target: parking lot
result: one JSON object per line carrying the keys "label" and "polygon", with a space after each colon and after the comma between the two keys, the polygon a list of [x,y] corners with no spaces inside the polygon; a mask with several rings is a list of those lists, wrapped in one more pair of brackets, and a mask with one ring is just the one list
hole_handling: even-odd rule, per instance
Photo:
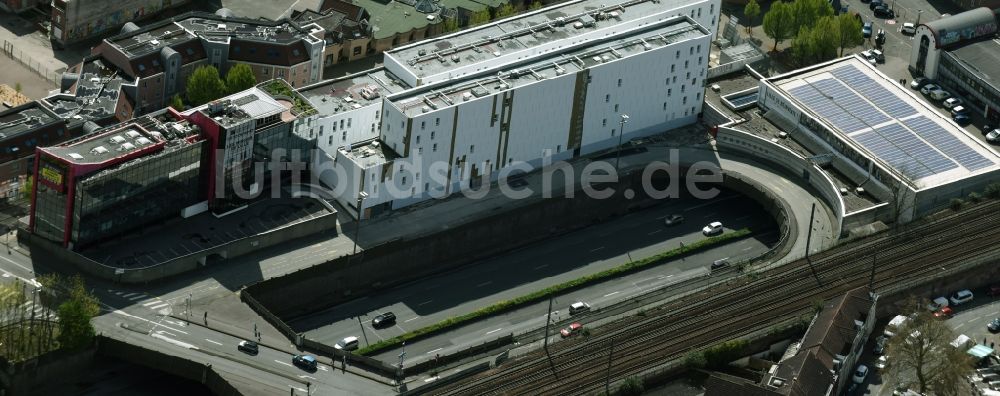
{"label": "parking lot", "polygon": [[[996,318],[1000,317],[1000,297],[989,296],[986,289],[973,289],[974,299],[970,302],[957,307],[952,307],[955,313],[944,322],[955,331],[956,337],[963,334],[978,343],[987,345],[996,344],[1000,345],[1000,334],[990,332],[987,328],[987,323]],[[878,357],[873,352],[876,338],[881,335],[887,323],[878,323],[869,339],[860,362],[873,369],[866,382],[866,388],[860,389],[853,395],[889,396],[893,394],[894,384],[888,379],[883,379],[874,368]],[[950,290],[948,294],[929,296],[921,296],[928,298],[946,297],[950,295]]]}
{"label": "parking lot", "polygon": [[[904,23],[912,23],[916,24],[937,19],[946,14],[955,14],[962,11],[953,4],[946,1],[906,0],[881,0],[894,10],[895,17],[891,19],[877,18],[870,6],[871,0],[843,0],[841,4],[847,6],[848,13],[861,15],[863,22],[872,22],[872,37],[865,42],[864,49],[876,49],[875,37],[879,30],[884,30],[886,34],[886,42],[880,47],[886,61],[877,63],[876,67],[895,80],[906,80],[906,89],[911,89],[909,83],[918,77],[911,73],[908,68],[911,50],[913,46],[912,36],[905,34],[901,31]],[[985,142],[985,134],[990,131],[984,131],[983,127],[986,123],[982,115],[970,110],[970,122],[965,128],[972,135]],[[946,117],[951,117],[950,110],[943,105],[943,99],[935,100],[918,92],[918,96],[932,104]],[[943,87],[951,96],[960,98],[968,104],[961,92],[955,92],[948,87]],[[1000,149],[999,145],[993,144],[994,149]]]}

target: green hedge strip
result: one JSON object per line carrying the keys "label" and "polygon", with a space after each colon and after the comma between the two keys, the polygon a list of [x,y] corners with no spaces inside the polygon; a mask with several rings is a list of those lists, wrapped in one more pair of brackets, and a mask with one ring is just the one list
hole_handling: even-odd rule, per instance
{"label": "green hedge strip", "polygon": [[430,335],[492,315],[519,307],[545,299],[568,290],[595,283],[628,273],[659,262],[685,255],[733,240],[745,237],[752,233],[749,229],[745,228],[717,236],[707,238],[688,245],[666,251],[650,257],[634,261],[596,273],[551,286],[510,300],[501,301],[467,314],[446,319],[440,322],[381,341],[360,349],[357,353],[363,355],[368,355],[399,346],[405,341]]}

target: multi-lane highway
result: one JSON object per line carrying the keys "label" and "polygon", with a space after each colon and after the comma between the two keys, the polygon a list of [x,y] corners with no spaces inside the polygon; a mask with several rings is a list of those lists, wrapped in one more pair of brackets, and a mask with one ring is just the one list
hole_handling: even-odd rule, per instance
{"label": "multi-lane highway", "polygon": [[[621,218],[470,265],[458,271],[426,279],[336,306],[289,322],[293,328],[318,341],[332,344],[347,336],[358,336],[363,346],[482,308],[496,302],[527,294],[554,284],[571,280],[704,239],[700,229],[711,221],[721,221],[728,229],[751,228],[755,236],[619,278],[574,291],[558,297],[555,317],[568,318],[567,305],[576,300],[586,301],[595,308],[606,307],[641,293],[706,273],[712,261],[727,258],[733,261],[756,256],[768,250],[778,237],[773,220],[755,203],[733,193],[725,193],[712,200],[676,199]],[[548,302],[540,302],[424,340],[407,343],[407,353],[416,361],[451,352],[511,333],[517,334],[544,326]],[[376,314],[390,310],[399,318],[394,326],[374,330],[370,322]],[[663,219],[674,214],[683,215],[686,220],[679,225],[666,227]],[[387,351],[378,356],[390,360],[400,351]]]}

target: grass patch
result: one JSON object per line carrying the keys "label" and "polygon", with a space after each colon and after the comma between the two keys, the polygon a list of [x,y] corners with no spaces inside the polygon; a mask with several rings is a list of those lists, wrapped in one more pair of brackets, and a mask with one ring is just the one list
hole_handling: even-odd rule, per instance
{"label": "grass patch", "polygon": [[467,314],[446,319],[440,322],[381,341],[360,349],[357,353],[363,355],[368,355],[400,346],[403,342],[431,335],[493,315],[546,299],[550,297],[573,289],[603,281],[615,277],[620,276],[669,259],[673,259],[750,235],[751,231],[746,228],[708,238],[643,259],[637,260],[593,274],[575,279],[508,300],[501,301]]}

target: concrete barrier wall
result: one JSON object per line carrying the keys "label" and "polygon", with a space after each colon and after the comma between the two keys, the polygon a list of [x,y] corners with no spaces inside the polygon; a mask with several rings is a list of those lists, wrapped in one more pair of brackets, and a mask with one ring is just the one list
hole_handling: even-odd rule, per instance
{"label": "concrete barrier wall", "polygon": [[97,262],[23,230],[18,231],[18,240],[23,244],[50,252],[63,261],[71,263],[83,272],[99,278],[126,283],[143,283],[165,278],[194,270],[201,266],[206,257],[217,254],[232,258],[302,237],[309,236],[336,227],[337,213],[326,213],[311,220],[291,225],[264,233],[230,242],[230,243],[190,254],[153,266],[141,268],[126,268],[122,274],[116,274],[117,268]]}
{"label": "concrete barrier wall", "polygon": [[514,337],[512,333],[499,338],[462,350],[452,354],[441,356],[437,359],[428,359],[404,368],[406,376],[416,375],[428,371],[436,369],[442,365],[449,364],[470,356],[475,356],[495,349],[505,345],[511,345],[514,341]]}
{"label": "concrete barrier wall", "polygon": [[732,151],[773,164],[786,171],[791,175],[798,175],[800,181],[805,181],[824,201],[833,211],[836,217],[834,235],[841,235],[846,211],[844,201],[832,179],[820,168],[799,155],[784,147],[752,134],[729,127],[720,127],[717,136],[717,148],[721,151]]}
{"label": "concrete barrier wall", "polygon": [[395,378],[397,371],[396,367],[373,358],[361,355],[346,353],[331,346],[303,337],[301,347],[317,355],[329,357],[334,361],[340,361],[346,357],[348,365],[356,366],[360,366],[387,378]]}
{"label": "concrete barrier wall", "polygon": [[96,348],[90,348],[79,352],[69,352],[58,350],[44,354],[36,358],[21,362],[11,363],[4,361],[2,373],[3,391],[0,392],[3,396],[18,396],[35,394],[38,387],[51,382],[57,378],[62,380],[75,378],[93,364]]}

